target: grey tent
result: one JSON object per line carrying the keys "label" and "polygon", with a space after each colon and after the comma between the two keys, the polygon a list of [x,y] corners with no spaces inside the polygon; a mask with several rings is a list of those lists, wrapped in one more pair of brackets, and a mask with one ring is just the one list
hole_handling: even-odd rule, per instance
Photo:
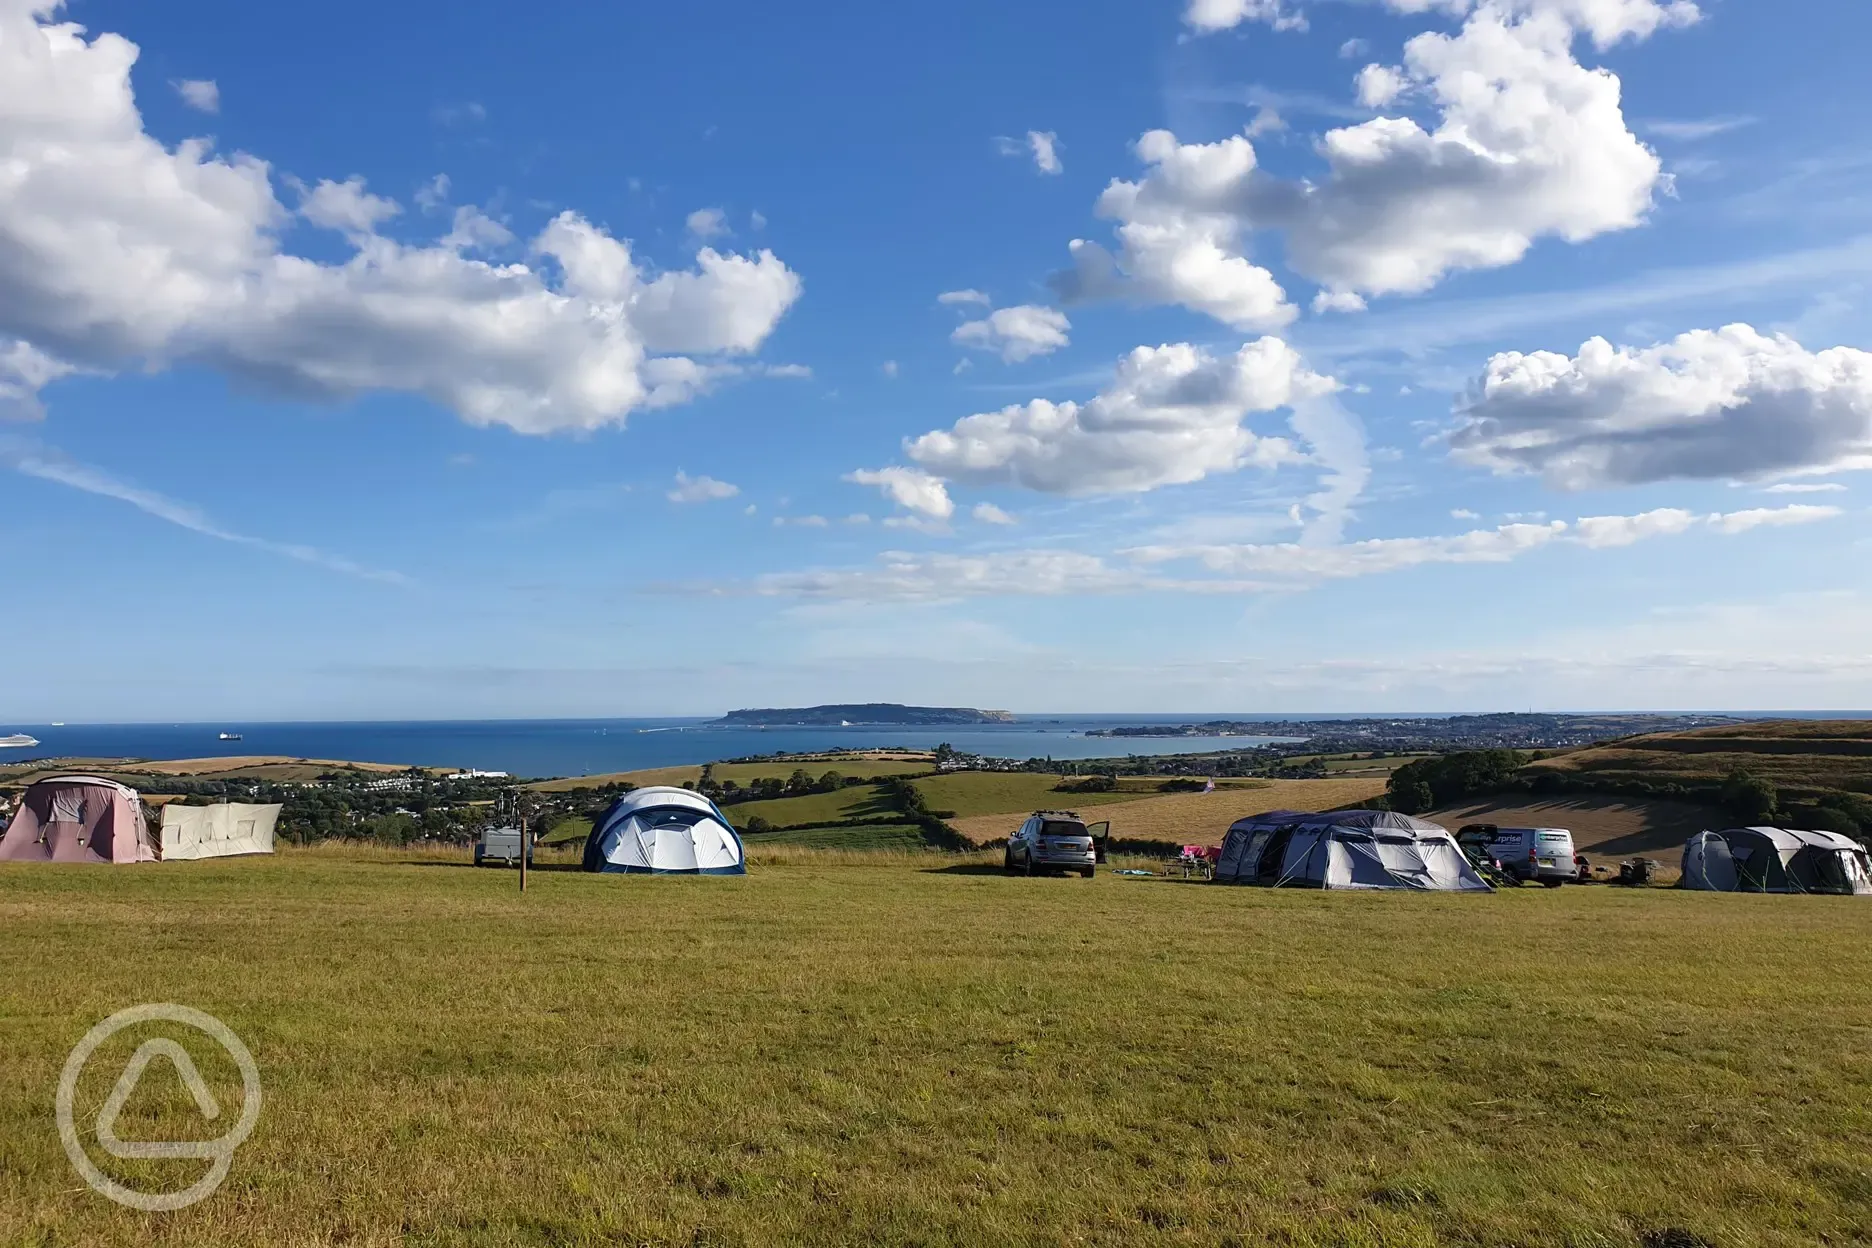
{"label": "grey tent", "polygon": [[262,805],[223,803],[206,806],[186,806],[171,803],[162,808],[161,855],[164,862],[226,856],[274,853],[276,823],[283,808],[279,805]]}
{"label": "grey tent", "polygon": [[1320,813],[1274,811],[1240,820],[1228,830],[1217,865],[1216,882],[1267,886],[1343,889],[1407,889],[1449,891],[1493,891],[1463,854],[1446,828],[1396,812],[1344,811]]}
{"label": "grey tent", "polygon": [[1763,827],[1749,827],[1698,833],[1685,844],[1682,869],[1682,886],[1692,890],[1857,895],[1872,895],[1872,861],[1863,845],[1839,833]]}

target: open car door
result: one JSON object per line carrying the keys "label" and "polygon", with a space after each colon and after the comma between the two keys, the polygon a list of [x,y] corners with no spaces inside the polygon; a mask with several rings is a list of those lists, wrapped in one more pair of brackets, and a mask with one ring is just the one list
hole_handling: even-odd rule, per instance
{"label": "open car door", "polygon": [[1110,829],[1109,820],[1086,824],[1087,831],[1093,842],[1095,857],[1095,863],[1103,865],[1106,861],[1107,841],[1109,837]]}

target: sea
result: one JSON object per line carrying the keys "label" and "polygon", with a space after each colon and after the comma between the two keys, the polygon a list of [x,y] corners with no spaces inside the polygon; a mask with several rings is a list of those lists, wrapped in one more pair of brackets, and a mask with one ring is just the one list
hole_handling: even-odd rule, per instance
{"label": "sea", "polygon": [[[314,722],[32,725],[0,721],[0,738],[17,731],[38,739],[39,746],[0,749],[0,764],[42,758],[135,758],[153,760],[260,755],[501,771],[529,778],[578,776],[708,762],[753,755],[896,747],[928,749],[945,742],[958,751],[994,758],[1063,760],[1207,752],[1295,739],[1271,736],[1104,738],[1087,736],[1092,730],[1123,725],[1199,723],[1218,719],[1298,721],[1365,716],[1341,711],[1333,714],[1017,715],[1012,722],[969,726],[760,728],[721,725],[699,718],[364,722]],[[1866,718],[1867,711],[1720,711],[1743,718]],[[1382,718],[1439,718],[1382,712]],[[222,732],[241,739],[221,741]]]}
{"label": "sea", "polygon": [[38,739],[38,746],[0,749],[0,764],[42,758],[132,758],[155,760],[261,755],[501,771],[524,777],[578,776],[708,762],[743,756],[895,747],[929,749],[943,742],[960,752],[1007,759],[1048,758],[1062,760],[1239,749],[1291,738],[1257,737],[1097,738],[1086,735],[1091,730],[1122,725],[1191,723],[1219,717],[1212,715],[1023,715],[1008,723],[959,726],[744,727],[718,725],[702,718],[465,721],[32,725],[0,722],[0,737],[17,731]]}

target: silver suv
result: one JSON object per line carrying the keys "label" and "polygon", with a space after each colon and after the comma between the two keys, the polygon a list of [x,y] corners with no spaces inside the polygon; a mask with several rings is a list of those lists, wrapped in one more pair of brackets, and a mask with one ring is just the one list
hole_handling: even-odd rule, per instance
{"label": "silver suv", "polygon": [[1109,831],[1109,822],[1087,825],[1076,813],[1063,811],[1039,811],[1032,815],[1009,838],[1004,857],[1004,870],[1010,873],[1022,871],[1029,875],[1056,870],[1075,870],[1087,878],[1093,878],[1102,842]]}

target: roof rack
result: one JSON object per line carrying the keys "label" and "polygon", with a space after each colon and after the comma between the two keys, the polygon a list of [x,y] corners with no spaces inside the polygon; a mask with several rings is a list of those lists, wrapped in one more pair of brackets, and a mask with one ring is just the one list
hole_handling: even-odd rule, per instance
{"label": "roof rack", "polygon": [[1076,811],[1053,809],[1042,809],[1032,812],[1036,816],[1062,816],[1076,819],[1080,817]]}

